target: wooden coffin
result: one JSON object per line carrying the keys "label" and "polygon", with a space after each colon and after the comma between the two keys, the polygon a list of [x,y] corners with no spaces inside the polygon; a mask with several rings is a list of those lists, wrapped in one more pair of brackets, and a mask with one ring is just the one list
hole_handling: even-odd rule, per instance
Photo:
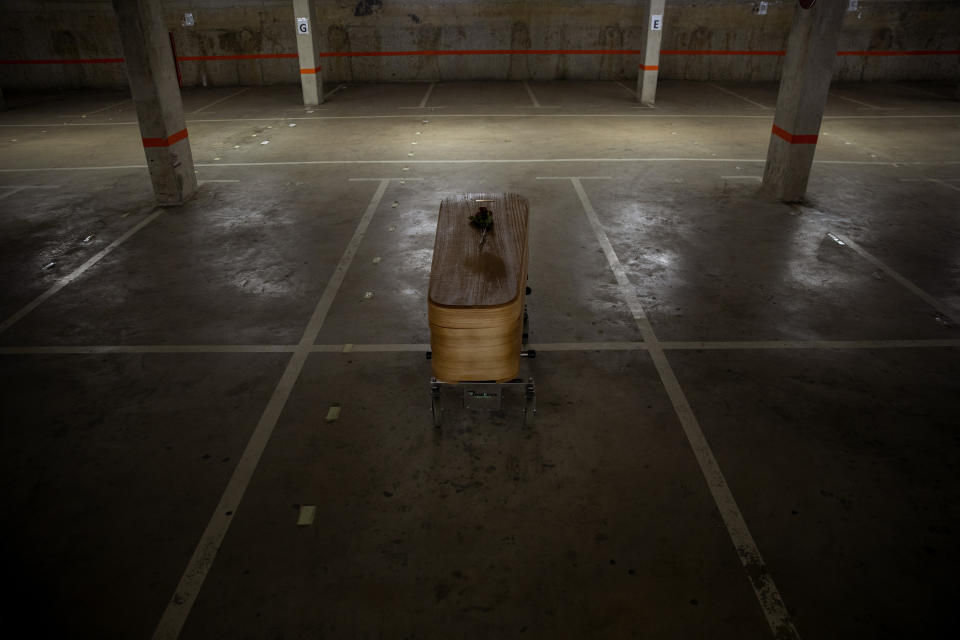
{"label": "wooden coffin", "polygon": [[[445,199],[441,204],[435,241],[428,297],[428,317],[430,326],[433,376],[444,382],[477,381],[505,381],[515,378],[519,370],[527,271],[529,202],[517,194],[468,194]],[[484,244],[480,247],[481,231],[470,224],[469,217],[477,212],[482,205],[492,212],[493,225],[487,232]]]}

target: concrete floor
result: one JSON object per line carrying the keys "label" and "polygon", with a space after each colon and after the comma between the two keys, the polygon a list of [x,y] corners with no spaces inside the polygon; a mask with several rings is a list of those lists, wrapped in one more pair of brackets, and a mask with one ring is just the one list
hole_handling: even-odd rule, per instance
{"label": "concrete floor", "polygon": [[[638,108],[627,83],[447,83],[428,85],[370,85],[339,88],[320,109],[303,110],[296,87],[186,89],[183,96],[201,193],[181,209],[155,210],[132,106],[122,91],[10,96],[0,120],[0,510],[8,589],[1,618],[22,637],[141,638],[182,626],[182,638],[746,638],[791,637],[790,620],[802,638],[936,638],[953,625],[960,525],[960,108],[948,84],[873,84],[834,87],[805,205],[789,206],[758,197],[776,86],[662,82],[656,109]],[[531,201],[531,339],[541,354],[521,367],[537,380],[539,413],[532,428],[523,428],[521,397],[511,396],[500,413],[465,412],[451,389],[441,430],[429,423],[426,296],[438,202],[449,193],[516,190]],[[313,524],[296,526],[302,505],[317,506]],[[334,402],[342,406],[338,420],[324,420]]]}

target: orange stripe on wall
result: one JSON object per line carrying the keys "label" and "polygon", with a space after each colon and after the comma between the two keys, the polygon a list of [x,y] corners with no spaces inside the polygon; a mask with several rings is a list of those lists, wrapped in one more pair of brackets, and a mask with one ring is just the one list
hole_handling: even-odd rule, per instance
{"label": "orange stripe on wall", "polygon": [[188,137],[187,129],[184,129],[166,138],[143,138],[143,147],[168,147]]}
{"label": "orange stripe on wall", "polygon": [[795,135],[788,132],[774,124],[772,128],[772,133],[792,144],[816,144],[819,136],[815,134],[807,134]]}
{"label": "orange stripe on wall", "polygon": [[0,60],[0,64],[6,64],[10,65],[23,64],[31,65],[42,64],[81,64],[124,63],[124,58],[94,58],[92,59],[48,59],[26,60]]}
{"label": "orange stripe on wall", "polygon": [[776,50],[767,51],[761,50],[754,51],[746,50],[661,50],[661,55],[748,55],[771,56],[781,56],[785,55],[786,51]]}
{"label": "orange stripe on wall", "polygon": [[278,54],[249,54],[227,55],[182,56],[178,56],[178,61],[210,61],[233,60],[273,59],[299,58],[297,53],[280,53]]}
{"label": "orange stripe on wall", "polygon": [[960,50],[938,50],[934,51],[928,50],[907,50],[903,51],[838,51],[837,56],[911,56],[934,55],[960,55]]}

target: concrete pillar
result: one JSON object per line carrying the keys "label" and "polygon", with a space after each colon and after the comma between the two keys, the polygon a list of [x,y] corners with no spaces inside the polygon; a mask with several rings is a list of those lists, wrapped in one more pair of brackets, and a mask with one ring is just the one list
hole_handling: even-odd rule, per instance
{"label": "concrete pillar", "polygon": [[638,71],[637,92],[637,99],[644,105],[653,106],[655,101],[658,75],[663,18],[665,0],[649,0],[645,16],[646,27],[644,33],[642,48],[643,52]]}
{"label": "concrete pillar", "polygon": [[163,22],[161,0],[113,0],[119,23],[122,47],[131,91],[136,108],[148,167],[158,204],[165,206],[178,205],[189,199],[197,190],[197,182],[175,67],[167,30]]}
{"label": "concrete pillar", "polygon": [[319,51],[319,26],[315,0],[293,0],[297,44],[304,106],[315,106],[323,103],[323,87]]}
{"label": "concrete pillar", "polygon": [[835,0],[818,2],[810,9],[797,8],[789,36],[763,179],[763,190],[782,201],[793,202],[801,200],[806,190],[832,74],[842,22],[847,3]]}

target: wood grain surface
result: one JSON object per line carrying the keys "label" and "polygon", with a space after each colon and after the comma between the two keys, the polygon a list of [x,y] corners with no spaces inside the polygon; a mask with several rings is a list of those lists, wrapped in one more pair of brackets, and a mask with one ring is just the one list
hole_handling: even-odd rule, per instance
{"label": "wood grain surface", "polygon": [[[431,333],[432,365],[434,377],[447,382],[489,380],[504,381],[515,377],[519,369],[528,254],[528,236],[529,205],[527,199],[515,194],[469,194],[446,199],[441,204],[434,250],[428,298],[428,315]],[[492,213],[494,222],[482,247],[480,230],[470,225],[469,216],[477,212],[480,206],[486,206]]]}
{"label": "wood grain surface", "polygon": [[[441,204],[434,249],[429,292],[430,302],[444,306],[467,307],[489,307],[507,304],[517,299],[523,284],[520,279],[527,240],[527,229],[529,205],[526,199],[514,194],[468,194],[445,199]],[[492,213],[494,224],[487,232],[484,247],[478,248],[482,232],[470,224],[469,216],[477,212],[480,206],[486,206]]]}

